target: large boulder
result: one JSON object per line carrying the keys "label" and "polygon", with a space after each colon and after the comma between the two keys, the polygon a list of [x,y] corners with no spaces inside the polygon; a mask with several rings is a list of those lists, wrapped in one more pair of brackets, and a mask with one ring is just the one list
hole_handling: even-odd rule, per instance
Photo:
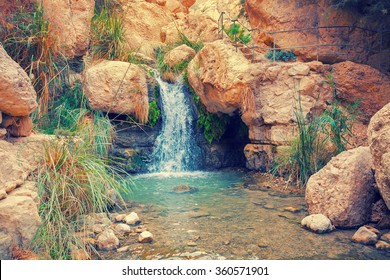
{"label": "large boulder", "polygon": [[332,65],[332,72],[338,93],[338,97],[348,103],[356,102],[360,102],[359,108],[361,112],[358,117],[363,121],[367,123],[374,114],[384,106],[390,102],[390,78],[386,75],[375,69],[367,65],[359,64],[348,61],[339,63]]}
{"label": "large boulder", "polygon": [[165,26],[172,21],[170,14],[165,7],[139,0],[135,1],[127,2],[122,6],[123,12],[125,35],[126,43],[129,50],[137,51],[146,55],[151,56],[154,52],[154,48],[155,48],[161,45],[160,34],[161,28]]}
{"label": "large boulder", "polygon": [[55,41],[55,43],[59,48],[59,52],[65,56],[71,58],[85,55],[88,49],[90,40],[90,23],[94,14],[95,0],[80,0],[76,1],[62,0],[42,0],[42,4],[44,9],[45,15],[48,19],[50,23],[50,34]]}
{"label": "large boulder", "polygon": [[168,66],[173,67],[178,64],[183,63],[187,61],[190,61],[196,54],[195,50],[194,50],[190,47],[184,44],[183,44],[166,53],[164,57],[164,61]]}
{"label": "large boulder", "polygon": [[[262,30],[272,31],[293,30],[318,26],[361,26],[364,22],[362,14],[353,9],[334,8],[332,0],[306,1],[295,0],[291,1],[257,0],[247,0],[245,3],[245,8],[252,28],[258,28]],[[361,63],[367,63],[370,53],[370,49],[377,44],[377,34],[370,32],[366,32],[358,28],[322,28],[318,30],[319,32],[319,44],[351,44],[353,46],[341,49],[337,46],[320,47],[319,52],[319,60],[328,63],[334,63],[340,61],[344,61],[346,56],[351,60]],[[316,47],[302,48],[293,48],[293,46],[305,46],[315,44],[317,40],[316,29],[301,31],[280,33],[273,36],[267,35],[263,32],[254,32],[253,35],[258,44],[262,44],[272,47],[274,40],[277,46],[294,49],[296,54],[302,58],[308,60],[316,59],[317,51]]]}
{"label": "large boulder", "polygon": [[368,132],[370,149],[373,159],[373,163],[375,171],[375,177],[378,188],[381,195],[388,208],[390,209],[390,103],[385,106],[372,117],[368,128]]}
{"label": "large boulder", "polygon": [[322,214],[328,217],[336,227],[354,227],[362,225],[370,221],[371,207],[378,197],[375,187],[375,181],[372,169],[372,158],[368,147],[360,147],[355,149],[343,152],[333,158],[325,167],[315,174],[311,176],[307,184],[305,197],[308,210],[310,214]]}
{"label": "large boulder", "polygon": [[37,95],[27,74],[17,63],[10,58],[2,46],[0,44],[0,112],[3,112],[11,116],[27,116],[35,110],[38,106],[36,100]]}
{"label": "large boulder", "polygon": [[140,122],[145,123],[148,119],[149,104],[148,103],[148,92],[145,73],[143,69],[136,65],[125,62],[115,61],[102,61],[97,64],[87,69],[84,76],[84,89],[90,105],[92,109],[109,113],[124,114],[133,114]]}
{"label": "large boulder", "polygon": [[235,51],[234,47],[221,41],[216,41],[206,45],[195,57],[190,63],[188,67],[188,78],[189,82],[209,112],[214,113],[223,113],[232,115],[241,109],[243,101],[246,96],[252,95],[252,90],[250,85],[253,78],[251,74],[252,67],[241,53]]}
{"label": "large boulder", "polygon": [[41,221],[39,216],[37,206],[31,197],[25,196],[9,196],[5,199],[0,201],[0,236],[2,237],[0,240],[0,259],[12,259],[12,247],[21,247],[28,246],[36,233]]}

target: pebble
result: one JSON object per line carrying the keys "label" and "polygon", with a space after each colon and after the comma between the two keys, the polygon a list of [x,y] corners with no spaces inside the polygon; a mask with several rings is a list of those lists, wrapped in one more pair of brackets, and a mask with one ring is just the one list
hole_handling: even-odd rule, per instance
{"label": "pebble", "polygon": [[149,231],[145,231],[141,233],[138,238],[138,242],[141,243],[151,243],[153,241],[153,237],[152,233],[149,232]]}
{"label": "pebble", "polygon": [[140,221],[140,220],[137,214],[138,213],[132,212],[124,218],[124,221],[129,225],[135,225],[141,222]]}
{"label": "pebble", "polygon": [[314,214],[306,217],[301,221],[301,225],[309,229],[314,232],[319,233],[325,233],[334,230],[334,227],[329,219],[325,216],[321,214]]}
{"label": "pebble", "polygon": [[114,217],[114,221],[119,222],[125,221],[124,220],[127,215],[125,214],[119,214]]}
{"label": "pebble", "polygon": [[129,250],[130,246],[124,246],[122,247],[117,249],[117,251],[118,253],[125,252]]}
{"label": "pebble", "polygon": [[285,207],[284,210],[285,211],[293,213],[297,213],[301,211],[302,209],[297,207],[289,206],[290,207]]}
{"label": "pebble", "polygon": [[191,241],[187,243],[187,246],[193,247],[197,246],[197,243],[192,241]]}
{"label": "pebble", "polygon": [[352,241],[354,242],[363,244],[368,245],[372,245],[376,244],[379,238],[378,234],[378,230],[369,226],[363,226],[359,228],[352,237]]}

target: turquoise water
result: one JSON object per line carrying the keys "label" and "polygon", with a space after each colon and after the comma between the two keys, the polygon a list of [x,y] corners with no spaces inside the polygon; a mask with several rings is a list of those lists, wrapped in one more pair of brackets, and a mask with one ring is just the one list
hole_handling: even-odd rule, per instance
{"label": "turquoise water", "polygon": [[[135,240],[127,239],[121,242],[121,246],[130,245],[130,251],[122,253],[107,253],[106,259],[175,259],[193,254],[213,259],[222,257],[228,259],[390,259],[390,253],[378,250],[371,246],[366,246],[351,242],[351,238],[356,230],[337,230],[328,234],[318,235],[300,227],[300,222],[307,214],[303,195],[288,195],[269,189],[250,191],[244,187],[254,182],[243,172],[228,170],[219,172],[196,172],[144,174],[133,178],[136,186],[128,199],[132,206],[128,211],[136,211],[142,220],[141,226],[152,232],[156,240],[151,244],[138,244]],[[187,185],[197,188],[197,192],[177,194],[171,191],[178,185]],[[286,206],[301,209],[296,214],[285,210]]]}

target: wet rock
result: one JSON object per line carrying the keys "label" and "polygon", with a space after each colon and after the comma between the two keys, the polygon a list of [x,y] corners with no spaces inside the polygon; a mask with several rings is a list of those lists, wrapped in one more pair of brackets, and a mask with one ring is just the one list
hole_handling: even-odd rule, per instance
{"label": "wet rock", "polygon": [[125,247],[118,248],[117,251],[119,253],[125,252],[129,250],[130,248],[130,246],[123,246]]}
{"label": "wet rock", "polygon": [[153,237],[152,233],[149,232],[149,231],[145,231],[141,233],[138,238],[138,242],[141,243],[150,243],[154,240]]}
{"label": "wet rock", "polygon": [[197,243],[193,241],[190,241],[189,243],[188,241],[186,245],[192,247],[198,246],[197,245]]}
{"label": "wet rock", "polygon": [[372,168],[372,159],[369,147],[360,147],[343,152],[332,158],[328,164],[318,172],[311,176],[307,184],[305,198],[309,213],[320,213],[326,215],[336,227],[353,227],[360,226],[370,221],[371,209],[372,203],[377,200],[377,192],[375,188],[375,180]]}
{"label": "wet rock", "polygon": [[375,248],[381,250],[387,251],[390,252],[390,244],[384,241],[379,241],[375,244]]}
{"label": "wet rock", "polygon": [[383,234],[380,239],[383,241],[390,243],[390,233],[385,233],[387,234]]}
{"label": "wet rock", "polygon": [[325,216],[321,214],[313,214],[311,215],[306,217],[301,221],[301,225],[309,229],[314,232],[319,233],[325,233],[334,230],[334,227],[331,222],[330,219]]}
{"label": "wet rock", "polygon": [[367,226],[363,226],[359,228],[352,237],[352,241],[357,243],[361,243],[367,245],[372,245],[376,244],[379,238],[379,234],[378,236],[379,231],[371,227]]}
{"label": "wet rock", "polygon": [[115,231],[119,234],[124,235],[130,233],[132,231],[130,226],[126,224],[122,223],[115,225]]}
{"label": "wet rock", "polygon": [[198,191],[198,188],[185,185],[181,185],[174,187],[172,191],[173,192],[179,194],[189,193],[193,193]]}
{"label": "wet rock", "polygon": [[98,237],[97,242],[98,248],[102,250],[111,250],[117,248],[119,245],[119,240],[112,229],[105,229]]}
{"label": "wet rock", "polygon": [[297,213],[301,211],[303,209],[299,207],[288,206],[290,207],[286,207],[282,210],[293,213]]}
{"label": "wet rock", "polygon": [[137,214],[138,213],[132,212],[131,213],[127,215],[124,219],[125,222],[129,225],[135,225],[140,223],[140,220]]}

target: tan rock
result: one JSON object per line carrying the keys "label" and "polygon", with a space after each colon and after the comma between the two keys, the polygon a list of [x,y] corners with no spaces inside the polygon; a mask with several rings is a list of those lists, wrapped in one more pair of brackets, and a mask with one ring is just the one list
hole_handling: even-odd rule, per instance
{"label": "tan rock", "polygon": [[197,1],[195,0],[180,0],[180,2],[184,7],[189,8]]}
{"label": "tan rock", "polygon": [[130,248],[130,246],[123,246],[125,247],[118,248],[117,251],[119,253],[125,252],[129,250]]}
{"label": "tan rock", "polygon": [[[313,27],[317,24],[320,26],[361,26],[364,21],[361,14],[352,9],[337,9],[333,7],[331,1],[327,0],[321,0],[313,2],[291,1],[257,0],[245,0],[245,10],[248,16],[251,27],[269,31],[295,30],[296,29]],[[352,60],[362,63],[366,63],[369,55],[369,50],[362,50],[360,47],[373,44],[377,41],[375,34],[368,34],[359,29],[328,29],[320,29],[320,44],[330,44],[353,43],[352,47],[345,49],[336,46],[320,47],[319,60],[328,63],[333,63],[343,60],[347,57]],[[255,39],[259,45],[264,44],[271,48],[274,40],[277,46],[288,48],[294,46],[304,46],[316,44],[316,34],[315,30],[301,32],[290,32],[280,33],[274,36],[270,35],[266,36],[261,32],[254,32]],[[293,48],[296,55],[305,60],[312,60],[316,59],[317,53],[316,48]],[[348,38],[342,39],[348,32]]]}
{"label": "tan rock", "polygon": [[7,134],[7,130],[3,128],[0,128],[0,140],[4,140],[5,139]]}
{"label": "tan rock", "polygon": [[260,171],[265,172],[268,170],[271,165],[271,164],[273,157],[273,151],[275,147],[272,145],[249,144],[247,144],[244,149],[244,153],[247,160],[246,165],[247,168],[251,170],[256,170]]}
{"label": "tan rock", "polygon": [[85,55],[88,49],[90,40],[90,23],[94,14],[95,0],[79,0],[75,1],[63,0],[43,0],[42,2],[45,13],[50,23],[51,31],[50,35],[52,36],[56,43],[61,54],[71,58],[77,56],[81,56]]}
{"label": "tan rock", "polygon": [[115,216],[114,220],[117,222],[121,222],[124,221],[124,220],[127,215],[125,214],[117,214],[119,215]]}
{"label": "tan rock", "polygon": [[19,187],[23,184],[23,180],[19,179],[18,180],[12,181],[10,181],[4,184],[5,190],[8,193],[12,192],[12,191],[18,187]]}
{"label": "tan rock", "polygon": [[[34,202],[30,197],[22,196],[14,196],[10,195],[6,199],[0,200],[0,232],[4,239],[0,239],[0,248],[4,248],[5,246],[3,242],[23,248],[24,246],[28,246],[32,240],[41,222],[36,204]],[[4,255],[0,256],[1,259],[8,259],[11,255],[10,248],[7,250],[2,250]]]}
{"label": "tan rock", "polygon": [[173,67],[178,64],[187,61],[191,60],[196,54],[195,50],[194,50],[190,47],[184,44],[183,44],[169,51],[164,57],[164,61],[168,66]]}
{"label": "tan rock", "polygon": [[381,240],[386,241],[384,242],[390,243],[390,233],[385,233],[387,234],[383,234],[381,237]]}
{"label": "tan rock", "polygon": [[178,14],[177,16],[178,18],[173,22],[169,23],[161,28],[160,38],[162,43],[171,44],[180,41],[180,34],[184,34],[188,39],[194,42],[211,42],[215,41],[219,39],[218,34],[218,25],[216,21],[204,13],[199,11],[193,11],[188,14]]}
{"label": "tan rock", "polygon": [[132,114],[142,123],[146,123],[148,119],[148,112],[149,108],[147,87],[145,73],[141,67],[126,62],[114,61],[103,61],[95,65],[85,71],[84,82],[84,89],[90,105],[92,109],[107,112],[119,114]]}
{"label": "tan rock", "polygon": [[385,106],[372,117],[368,129],[368,133],[370,149],[373,159],[373,163],[375,171],[375,177],[378,188],[381,195],[388,208],[390,209],[390,103]]}
{"label": "tan rock", "polygon": [[138,217],[137,213],[133,212],[132,212],[124,218],[124,221],[129,225],[135,225],[139,223],[140,221],[139,217]]}
{"label": "tan rock", "polygon": [[167,7],[161,7],[161,6],[143,1],[132,1],[127,3],[122,7],[123,11],[125,35],[126,42],[128,50],[136,51],[144,54],[150,57],[154,52],[154,48],[155,48],[161,45],[160,36],[160,29],[172,21],[170,14],[167,10]]}
{"label": "tan rock", "polygon": [[5,116],[3,122],[3,126],[6,127],[11,136],[18,137],[26,137],[31,135],[32,131],[33,124],[31,118],[27,116],[25,117],[15,117]]}
{"label": "tan rock", "polygon": [[379,241],[375,244],[375,248],[378,249],[390,252],[390,243],[383,241]]}
{"label": "tan rock", "polygon": [[132,231],[130,226],[126,224],[122,223],[115,225],[115,232],[116,232],[121,235],[124,235],[130,233]]}
{"label": "tan rock", "polygon": [[349,103],[356,101],[360,101],[359,109],[363,112],[357,117],[367,123],[372,116],[383,107],[390,102],[390,78],[376,69],[366,65],[355,63],[348,61],[347,61],[332,65],[332,72],[339,98]]}
{"label": "tan rock", "polygon": [[71,251],[71,259],[74,260],[91,260],[91,258],[90,254],[85,251],[86,250],[80,249],[76,249]]}
{"label": "tan rock", "polygon": [[153,242],[153,237],[152,233],[149,232],[149,231],[145,231],[141,233],[138,238],[138,242],[141,243],[149,243]]}
{"label": "tan rock", "polygon": [[12,116],[27,116],[37,108],[36,96],[37,96],[29,78],[26,73],[16,62],[11,59],[1,45],[0,48],[0,111]]}
{"label": "tan rock", "polygon": [[343,152],[333,158],[323,169],[311,176],[307,184],[305,197],[308,211],[312,214],[323,214],[327,216],[336,227],[353,227],[362,225],[370,220],[371,208],[372,203],[376,200],[377,192],[375,189],[375,182],[372,170],[372,161],[368,147],[360,147],[355,149]]}
{"label": "tan rock", "polygon": [[379,238],[379,235],[374,231],[372,229],[365,226],[363,226],[359,228],[352,237],[352,241],[357,243],[361,243],[367,245],[372,245],[376,244]]}
{"label": "tan rock", "polygon": [[334,227],[329,219],[325,216],[321,214],[313,214],[306,217],[301,221],[301,225],[309,229],[314,232],[319,233],[325,233],[334,230]]}
{"label": "tan rock", "polygon": [[221,41],[216,41],[206,45],[195,57],[190,63],[188,67],[188,78],[189,82],[199,96],[202,102],[206,107],[209,112],[214,113],[220,112],[232,115],[232,114],[243,108],[242,104],[246,96],[250,96],[252,92],[250,85],[251,74],[251,66],[242,54],[235,51],[234,47]]}
{"label": "tan rock", "polygon": [[7,196],[7,192],[3,189],[1,189],[0,192],[0,200],[5,199]]}
{"label": "tan rock", "polygon": [[97,241],[97,245],[99,249],[104,250],[110,250],[115,249],[119,247],[119,240],[115,235],[114,231],[111,229],[105,229],[98,237]]}

